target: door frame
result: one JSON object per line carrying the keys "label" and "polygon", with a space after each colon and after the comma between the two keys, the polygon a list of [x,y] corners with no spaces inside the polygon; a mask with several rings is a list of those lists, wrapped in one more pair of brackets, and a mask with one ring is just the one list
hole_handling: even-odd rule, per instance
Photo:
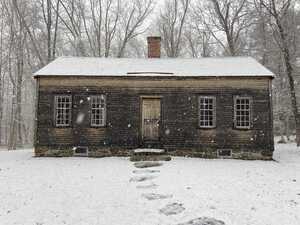
{"label": "door frame", "polygon": [[140,145],[142,146],[144,144],[143,129],[143,100],[146,99],[158,99],[160,102],[160,116],[159,120],[160,120],[159,124],[158,135],[158,140],[156,141],[160,142],[161,136],[162,118],[163,118],[162,115],[163,110],[162,109],[162,98],[164,98],[160,95],[141,95],[140,98],[140,120],[139,118],[140,127],[139,125],[140,129],[139,133],[140,139]]}

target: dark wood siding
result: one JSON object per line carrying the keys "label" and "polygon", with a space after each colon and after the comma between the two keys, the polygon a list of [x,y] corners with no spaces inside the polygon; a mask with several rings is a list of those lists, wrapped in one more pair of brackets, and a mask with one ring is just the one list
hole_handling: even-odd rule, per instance
{"label": "dark wood siding", "polygon": [[[65,86],[58,86],[48,85],[40,88],[39,93],[37,131],[37,146],[50,146],[54,147],[71,146],[113,147],[126,148],[136,148],[142,145],[140,134],[141,96],[149,95],[154,96],[161,96],[162,110],[162,120],[160,128],[160,142],[162,146],[170,151],[176,151],[181,149],[208,150],[216,151],[217,148],[228,148],[240,151],[273,151],[273,145],[270,94],[268,88],[260,88],[213,87],[164,87],[133,87]],[[249,130],[235,129],[233,121],[233,99],[235,95],[251,96],[253,100],[253,127]],[[54,96],[60,94],[71,94],[73,101],[73,109],[72,124],[70,128],[56,128],[54,118]],[[199,128],[198,117],[198,95],[212,95],[216,97],[216,128]],[[106,94],[107,112],[106,127],[93,128],[90,125],[90,108],[88,97],[95,94]],[[84,115],[83,122],[77,123],[77,117],[79,113]]]}

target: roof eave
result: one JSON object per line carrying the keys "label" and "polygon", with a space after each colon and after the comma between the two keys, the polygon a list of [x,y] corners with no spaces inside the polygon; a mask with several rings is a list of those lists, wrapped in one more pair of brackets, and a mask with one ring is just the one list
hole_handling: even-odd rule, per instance
{"label": "roof eave", "polygon": [[33,74],[33,78],[38,78],[45,77],[49,78],[50,77],[56,78],[61,77],[81,77],[79,78],[87,77],[92,78],[90,77],[105,78],[149,78],[153,77],[158,78],[270,78],[274,80],[275,76],[274,74],[270,75],[271,74],[263,75],[214,75],[202,75],[196,76],[190,75],[192,76],[182,75],[164,75],[166,76],[158,75],[109,75],[54,75],[36,74],[37,73]]}

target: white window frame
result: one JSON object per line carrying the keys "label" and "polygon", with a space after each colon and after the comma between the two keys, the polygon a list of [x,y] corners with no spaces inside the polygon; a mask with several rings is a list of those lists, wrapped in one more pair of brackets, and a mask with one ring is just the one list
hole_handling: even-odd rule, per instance
{"label": "white window frame", "polygon": [[[55,118],[55,126],[58,127],[67,127],[71,126],[72,120],[72,96],[70,95],[56,95],[55,98],[54,104],[55,104],[54,108]],[[58,99],[61,98],[68,98],[69,100],[70,107],[68,108],[67,108],[64,106],[63,106],[59,108],[58,105]],[[63,119],[61,120],[64,120],[63,123],[58,124],[58,111],[59,109],[62,110],[62,115]],[[67,109],[69,109],[69,113],[68,114],[69,118],[69,122],[67,123],[65,122],[67,113],[66,112]]]}
{"label": "white window frame", "polygon": [[[198,98],[198,124],[200,128],[215,128],[216,126],[216,97],[214,96],[208,96],[200,95]],[[201,118],[201,111],[212,111],[212,125],[201,125]],[[212,109],[201,109],[201,99],[211,99],[212,101]],[[203,122],[208,121],[209,124],[210,120],[208,118],[207,120],[203,120],[205,121]]]}
{"label": "white window frame", "polygon": [[[94,95],[90,96],[90,123],[91,127],[104,127],[106,124],[106,96],[102,94],[103,95]],[[102,122],[98,124],[98,123],[95,122],[96,120],[97,119],[93,118],[93,110],[97,110],[102,111],[103,115],[103,117]],[[102,100],[104,100],[104,107],[101,107],[101,102],[100,102],[100,106],[99,108],[93,107],[93,103],[95,99],[98,99],[98,97],[100,101]],[[99,121],[101,121],[100,118]]]}
{"label": "white window frame", "polygon": [[[234,127],[238,129],[251,129],[252,125],[252,101],[253,103],[252,97],[248,96],[234,96]],[[238,125],[237,116],[238,116],[237,114],[238,108],[237,110],[237,100],[248,100],[249,102],[249,107],[247,110],[245,106],[244,108],[244,112],[249,112],[248,116],[249,118],[248,120],[249,124],[247,125]],[[240,109],[238,110],[242,111],[242,109]],[[246,105],[245,103],[244,105]]]}

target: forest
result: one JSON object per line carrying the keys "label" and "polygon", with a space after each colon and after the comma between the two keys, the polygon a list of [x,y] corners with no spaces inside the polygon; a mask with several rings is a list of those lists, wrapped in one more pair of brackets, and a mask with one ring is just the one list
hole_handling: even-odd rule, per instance
{"label": "forest", "polygon": [[273,83],[273,96],[274,134],[281,136],[281,142],[289,141],[293,135],[297,135],[296,142],[300,145],[300,115],[299,110],[300,86],[300,0],[0,0],[0,146],[7,146],[9,150],[32,145],[34,136],[36,89],[33,73],[59,56],[104,57],[133,57],[142,58],[147,56],[147,48],[146,37],[155,35],[162,37],[162,57],[174,57],[195,58],[221,56],[251,56],[276,74]]}

